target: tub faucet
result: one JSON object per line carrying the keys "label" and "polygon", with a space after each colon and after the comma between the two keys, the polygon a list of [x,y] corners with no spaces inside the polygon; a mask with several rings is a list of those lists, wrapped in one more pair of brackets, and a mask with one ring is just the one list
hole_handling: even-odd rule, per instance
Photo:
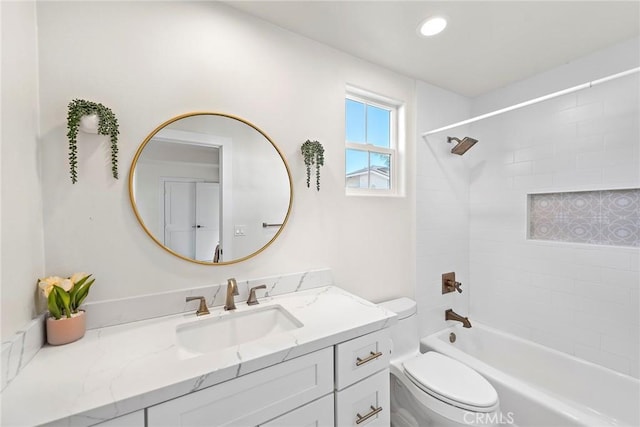
{"label": "tub faucet", "polygon": [[468,318],[457,314],[451,309],[447,309],[445,312],[445,320],[453,320],[462,322],[464,328],[471,328],[472,326]]}
{"label": "tub faucet", "polygon": [[234,296],[239,295],[237,284],[235,278],[229,278],[227,286],[226,299],[225,303],[224,310],[235,310],[236,308],[234,298]]}

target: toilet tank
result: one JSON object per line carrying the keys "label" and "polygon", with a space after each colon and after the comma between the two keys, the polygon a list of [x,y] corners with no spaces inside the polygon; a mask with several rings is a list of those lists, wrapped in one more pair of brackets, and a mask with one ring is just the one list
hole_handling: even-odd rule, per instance
{"label": "toilet tank", "polygon": [[383,302],[378,305],[390,311],[395,312],[398,316],[398,322],[390,328],[393,345],[392,359],[403,357],[419,352],[419,334],[418,330],[416,302],[409,298],[404,297]]}

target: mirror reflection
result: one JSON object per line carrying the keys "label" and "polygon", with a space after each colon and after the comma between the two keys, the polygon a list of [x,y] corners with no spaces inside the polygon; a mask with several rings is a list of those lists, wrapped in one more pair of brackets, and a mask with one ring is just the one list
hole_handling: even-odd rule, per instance
{"label": "mirror reflection", "polygon": [[190,113],[170,119],[151,132],[141,145],[132,162],[129,183],[132,206],[137,217],[144,229],[154,241],[172,254],[187,260],[203,264],[227,264],[241,261],[260,253],[279,235],[288,218],[292,199],[292,188],[289,168],[281,152],[268,136],[252,124],[238,117],[217,113]]}

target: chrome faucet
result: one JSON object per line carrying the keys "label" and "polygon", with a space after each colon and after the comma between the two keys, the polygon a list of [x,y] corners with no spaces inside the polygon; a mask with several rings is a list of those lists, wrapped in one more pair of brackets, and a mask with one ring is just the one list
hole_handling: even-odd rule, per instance
{"label": "chrome faucet", "polygon": [[237,284],[235,278],[229,278],[227,286],[226,299],[224,309],[227,310],[235,310],[236,308],[234,297],[235,296],[239,295]]}
{"label": "chrome faucet", "polygon": [[462,322],[464,328],[471,328],[472,326],[468,318],[457,314],[451,309],[447,309],[445,312],[445,320],[451,320],[458,321]]}

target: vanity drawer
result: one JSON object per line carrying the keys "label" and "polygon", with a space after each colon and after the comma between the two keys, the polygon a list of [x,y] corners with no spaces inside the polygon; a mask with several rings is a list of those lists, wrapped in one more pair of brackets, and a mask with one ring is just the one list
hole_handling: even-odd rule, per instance
{"label": "vanity drawer", "polygon": [[358,427],[367,426],[371,427],[376,426],[383,426],[388,427],[390,424],[390,408],[389,369],[387,368],[368,378],[350,386],[343,390],[336,392],[336,427],[344,427],[349,426]]}
{"label": "vanity drawer", "polygon": [[335,345],[336,389],[340,390],[382,369],[387,369],[389,365],[391,345],[389,329],[385,329],[345,342]]}
{"label": "vanity drawer", "polygon": [[333,356],[331,347],[263,369],[237,378],[175,399],[149,408],[147,412],[147,426],[234,426],[257,425],[301,406],[310,401],[332,392],[333,388]]}
{"label": "vanity drawer", "polygon": [[281,416],[259,426],[262,427],[334,427],[334,395],[330,394]]}
{"label": "vanity drawer", "polygon": [[100,427],[145,427],[145,420],[144,409],[135,412],[120,416],[94,425]]}

